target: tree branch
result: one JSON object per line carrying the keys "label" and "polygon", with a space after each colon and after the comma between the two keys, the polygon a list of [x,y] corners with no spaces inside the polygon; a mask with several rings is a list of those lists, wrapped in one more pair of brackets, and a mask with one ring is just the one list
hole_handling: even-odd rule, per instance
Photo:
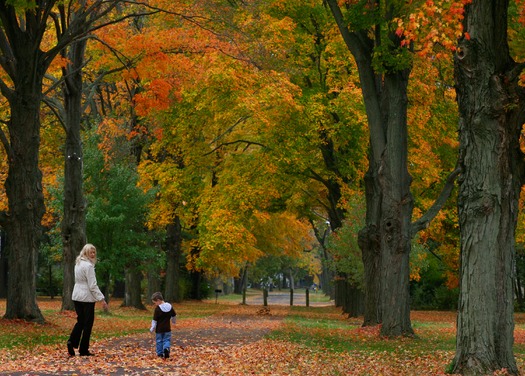
{"label": "tree branch", "polygon": [[213,153],[217,150],[225,146],[240,143],[246,143],[247,145],[245,149],[246,151],[246,148],[252,145],[256,145],[260,146],[265,149],[269,148],[265,145],[257,142],[245,140],[236,140],[234,141],[221,143],[221,144],[217,146],[209,152],[205,153],[204,156],[205,156],[209,155]]}
{"label": "tree branch", "polygon": [[[5,150],[8,157],[8,162],[13,159],[13,153],[10,142],[9,141],[6,134],[2,128],[0,128],[0,141],[1,141],[3,145]],[[2,122],[2,123],[7,124],[7,122],[3,121]]]}
{"label": "tree branch", "polygon": [[234,128],[240,124],[244,123],[246,120],[250,118],[250,116],[242,116],[232,125],[221,134],[211,141],[210,144],[212,144],[216,142],[222,138],[226,135],[232,132]]}
{"label": "tree branch", "polygon": [[68,131],[67,126],[67,125],[64,119],[65,117],[65,111],[63,105],[62,107],[62,103],[55,98],[44,96],[42,100],[43,103],[47,105],[50,110],[54,113],[56,117],[59,121],[63,128],[66,132]]}
{"label": "tree branch", "polygon": [[430,223],[435,217],[437,215],[448,199],[454,187],[454,183],[457,177],[461,173],[461,169],[458,164],[455,169],[450,173],[446,180],[442,191],[439,196],[434,203],[423,216],[422,216],[416,221],[411,224],[411,237],[413,237],[420,231],[428,227]]}

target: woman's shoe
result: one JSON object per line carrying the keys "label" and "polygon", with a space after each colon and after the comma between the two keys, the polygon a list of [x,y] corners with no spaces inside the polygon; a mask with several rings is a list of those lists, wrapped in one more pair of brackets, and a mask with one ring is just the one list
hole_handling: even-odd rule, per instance
{"label": "woman's shoe", "polygon": [[70,356],[75,356],[75,352],[72,344],[69,340],[67,343],[67,347],[68,353]]}
{"label": "woman's shoe", "polygon": [[80,356],[94,356],[95,354],[88,351],[86,352],[79,353]]}

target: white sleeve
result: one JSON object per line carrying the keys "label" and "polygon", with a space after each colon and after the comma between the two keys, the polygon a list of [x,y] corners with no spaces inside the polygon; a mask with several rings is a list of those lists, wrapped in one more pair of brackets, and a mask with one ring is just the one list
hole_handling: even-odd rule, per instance
{"label": "white sleeve", "polygon": [[154,333],[152,332],[154,332],[157,325],[157,321],[156,320],[152,320],[150,330],[150,332]]}
{"label": "white sleeve", "polygon": [[106,299],[100,290],[97,284],[95,272],[95,270],[93,266],[89,266],[87,269],[86,273],[88,286],[91,293],[95,299],[97,301],[101,301]]}

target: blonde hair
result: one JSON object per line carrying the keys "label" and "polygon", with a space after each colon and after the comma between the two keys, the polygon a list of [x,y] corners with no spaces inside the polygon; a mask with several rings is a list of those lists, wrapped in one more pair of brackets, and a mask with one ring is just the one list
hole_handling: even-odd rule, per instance
{"label": "blonde hair", "polygon": [[91,261],[95,265],[97,261],[96,256],[95,258],[91,258],[88,253],[92,250],[96,251],[96,247],[92,244],[89,243],[85,245],[84,246],[80,252],[80,253],[76,260],[76,264],[77,264],[83,259]]}

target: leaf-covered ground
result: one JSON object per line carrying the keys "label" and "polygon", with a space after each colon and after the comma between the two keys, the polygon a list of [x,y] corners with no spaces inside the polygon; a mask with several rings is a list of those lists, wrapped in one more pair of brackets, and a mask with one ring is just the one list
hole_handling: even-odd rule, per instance
{"label": "leaf-covered ground", "polygon": [[[45,326],[16,321],[0,320],[0,374],[5,375],[313,375],[445,375],[445,369],[454,356],[454,314],[445,312],[413,312],[413,323],[418,339],[382,340],[378,338],[378,328],[360,328],[360,319],[347,319],[334,307],[313,308],[272,306],[268,311],[259,306],[246,306],[231,304],[186,303],[176,307],[180,317],[173,331],[172,356],[166,360],[155,357],[154,337],[149,332],[151,307],[147,312],[125,308],[113,308],[109,316],[97,311],[91,350],[97,354],[92,357],[68,357],[65,342],[75,319],[73,312],[58,313],[59,303],[41,302],[40,306],[48,322]],[[516,330],[517,358],[522,374],[525,369],[522,356],[524,333],[522,321],[518,316]],[[1,343],[1,338],[11,338],[9,343]]]}

